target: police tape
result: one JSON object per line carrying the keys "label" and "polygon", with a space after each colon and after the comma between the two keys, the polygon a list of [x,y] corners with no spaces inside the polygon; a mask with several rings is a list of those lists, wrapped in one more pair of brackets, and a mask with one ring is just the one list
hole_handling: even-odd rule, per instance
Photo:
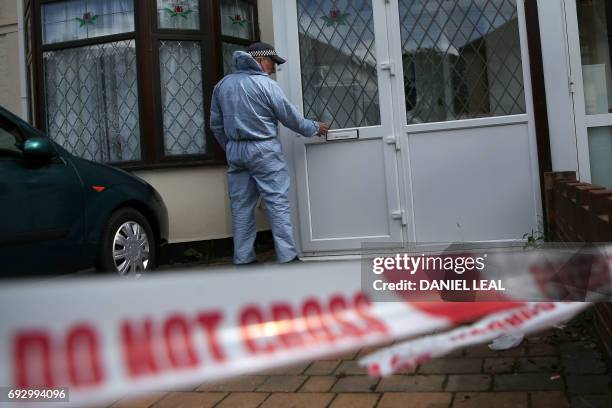
{"label": "police tape", "polygon": [[458,347],[485,341],[506,331],[517,330],[527,332],[545,327],[572,316],[588,305],[583,303],[474,302],[470,303],[408,302],[398,297],[397,302],[372,302],[361,290],[360,261],[331,261],[286,265],[263,265],[239,269],[231,267],[149,276],[135,281],[105,278],[52,281],[44,283],[8,283],[0,287],[0,385],[22,388],[35,387],[68,387],[71,405],[79,406],[110,401],[122,397],[158,390],[216,381],[234,376],[343,353],[355,349],[442,330],[490,316],[476,325],[422,341],[417,340],[363,360],[373,374],[387,374],[407,364],[415,364]]}
{"label": "police tape", "polygon": [[456,350],[493,340],[503,335],[515,335],[520,336],[540,331],[566,321],[581,311],[589,307],[591,303],[531,302],[520,307],[497,313],[481,320],[474,324],[443,333],[424,337],[398,344],[367,356],[360,361],[360,365],[366,367],[371,375],[380,376],[388,375],[401,370],[412,369],[433,359],[450,353]]}

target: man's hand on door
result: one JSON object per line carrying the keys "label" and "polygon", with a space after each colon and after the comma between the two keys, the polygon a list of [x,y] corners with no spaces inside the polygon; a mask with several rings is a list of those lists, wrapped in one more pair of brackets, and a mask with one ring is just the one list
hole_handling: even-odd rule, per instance
{"label": "man's hand on door", "polygon": [[326,136],[329,130],[329,125],[325,124],[327,123],[319,122],[319,130],[318,132],[319,136]]}

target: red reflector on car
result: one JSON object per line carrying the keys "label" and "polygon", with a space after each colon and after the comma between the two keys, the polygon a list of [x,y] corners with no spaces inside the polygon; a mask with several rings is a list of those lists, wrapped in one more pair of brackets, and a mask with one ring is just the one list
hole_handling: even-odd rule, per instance
{"label": "red reflector on car", "polygon": [[91,188],[97,192],[103,192],[106,188],[107,187],[101,186],[91,186],[93,187]]}

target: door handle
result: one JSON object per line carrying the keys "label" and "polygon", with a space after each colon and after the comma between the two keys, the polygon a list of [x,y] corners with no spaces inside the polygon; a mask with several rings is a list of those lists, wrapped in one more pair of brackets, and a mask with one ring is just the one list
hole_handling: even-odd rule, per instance
{"label": "door handle", "polygon": [[389,71],[390,76],[395,76],[396,74],[395,66],[394,62],[390,61],[388,62],[386,62],[380,63],[380,68],[383,70]]}

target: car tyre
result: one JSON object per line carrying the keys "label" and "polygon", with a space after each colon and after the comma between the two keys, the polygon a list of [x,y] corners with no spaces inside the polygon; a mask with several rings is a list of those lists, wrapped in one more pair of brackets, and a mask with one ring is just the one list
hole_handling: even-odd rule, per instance
{"label": "car tyre", "polygon": [[126,277],[138,277],[145,272],[155,268],[155,237],[149,222],[141,213],[132,208],[121,208],[113,213],[104,226],[97,265],[97,269],[101,272],[113,272]]}

